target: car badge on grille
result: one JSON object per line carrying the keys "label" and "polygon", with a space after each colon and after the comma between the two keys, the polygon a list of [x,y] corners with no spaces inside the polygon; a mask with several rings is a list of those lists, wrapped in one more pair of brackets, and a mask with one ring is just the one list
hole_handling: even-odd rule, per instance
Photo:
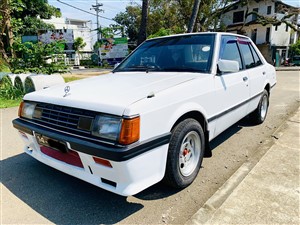
{"label": "car badge on grille", "polygon": [[65,97],[69,94],[70,90],[70,86],[66,86],[64,89],[65,95],[62,97]]}

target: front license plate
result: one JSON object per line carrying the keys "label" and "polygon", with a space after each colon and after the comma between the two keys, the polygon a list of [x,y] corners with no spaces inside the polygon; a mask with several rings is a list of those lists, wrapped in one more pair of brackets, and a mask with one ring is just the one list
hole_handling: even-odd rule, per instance
{"label": "front license plate", "polygon": [[53,149],[67,154],[68,150],[66,143],[64,142],[53,139],[41,134],[35,133],[35,135],[36,139],[39,144],[40,145],[52,148]]}

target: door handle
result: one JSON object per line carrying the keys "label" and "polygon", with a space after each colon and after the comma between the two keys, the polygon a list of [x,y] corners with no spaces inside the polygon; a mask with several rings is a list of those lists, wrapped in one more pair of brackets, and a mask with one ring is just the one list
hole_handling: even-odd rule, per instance
{"label": "door handle", "polygon": [[245,82],[249,79],[247,77],[243,77],[243,81]]}

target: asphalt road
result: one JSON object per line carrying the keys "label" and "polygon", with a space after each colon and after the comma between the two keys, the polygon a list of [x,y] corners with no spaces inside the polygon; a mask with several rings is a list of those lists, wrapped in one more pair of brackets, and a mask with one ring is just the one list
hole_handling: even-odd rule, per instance
{"label": "asphalt road", "polygon": [[285,120],[291,114],[299,107],[299,83],[300,75],[299,71],[279,71],[278,76],[278,82],[271,94],[270,110],[266,121],[262,125],[252,126],[244,119],[227,130],[211,143],[213,148],[213,157],[204,159],[202,168],[197,178],[193,184],[184,190],[173,190],[160,184],[155,185],[134,196],[128,197],[122,197],[103,190],[55,170],[39,162],[23,153],[23,144],[17,135],[17,131],[12,128],[11,121],[17,114],[17,108],[0,109],[1,157],[1,224],[47,224],[51,223],[58,224],[112,224],[116,223],[125,224],[183,224],[199,209],[238,168],[252,156],[258,153],[258,149],[268,148],[271,142],[273,133]]}

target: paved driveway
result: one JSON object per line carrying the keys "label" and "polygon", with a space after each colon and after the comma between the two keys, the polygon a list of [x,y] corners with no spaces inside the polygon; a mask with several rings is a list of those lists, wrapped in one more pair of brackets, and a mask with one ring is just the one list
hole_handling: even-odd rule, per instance
{"label": "paved driveway", "polygon": [[186,222],[251,155],[256,154],[258,149],[269,146],[272,134],[299,105],[299,71],[293,71],[285,72],[281,71],[278,75],[278,82],[271,96],[271,105],[268,117],[263,125],[252,127],[246,121],[242,121],[231,127],[212,142],[213,152],[213,158],[204,158],[203,167],[194,183],[184,190],[174,190],[158,184],[134,196],[125,198],[100,189],[77,179],[64,174],[41,163],[23,153],[23,144],[17,135],[17,131],[12,128],[11,121],[17,114],[17,108],[0,109],[1,145],[1,224],[110,224],[114,223],[129,224],[182,224]]}

